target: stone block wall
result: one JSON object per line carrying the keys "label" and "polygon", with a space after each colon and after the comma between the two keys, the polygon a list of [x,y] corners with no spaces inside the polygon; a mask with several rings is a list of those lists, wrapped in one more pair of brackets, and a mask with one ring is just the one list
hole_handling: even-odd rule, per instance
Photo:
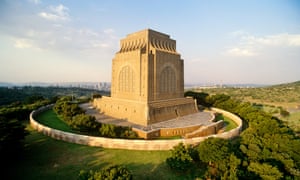
{"label": "stone block wall", "polygon": [[101,112],[107,115],[120,119],[124,119],[130,122],[146,126],[148,125],[147,116],[147,105],[148,104],[137,101],[132,101],[124,99],[119,99],[108,97],[103,96],[102,98],[98,98],[93,100],[93,106],[100,110],[100,112]]}
{"label": "stone block wall", "polygon": [[185,136],[185,138],[189,138],[200,137],[207,136],[215,134],[222,128],[223,128],[224,124],[224,121],[218,121],[218,122],[211,124],[207,126],[203,126],[199,128],[199,129],[192,132],[191,133],[187,133]]}
{"label": "stone block wall", "polygon": [[184,139],[166,140],[142,140],[120,139],[116,139],[100,137],[96,137],[70,133],[48,127],[41,124],[34,119],[34,117],[43,111],[47,110],[53,106],[50,105],[31,112],[30,117],[30,123],[33,128],[42,133],[52,138],[69,142],[84,145],[101,147],[106,148],[124,149],[133,150],[169,150],[180,143],[195,145],[199,144],[206,139],[210,137],[216,137],[228,139],[235,137],[239,135],[242,129],[242,120],[237,116],[233,114],[219,109],[213,108],[214,111],[222,113],[227,116],[234,120],[238,125],[238,127],[230,131],[218,134],[208,136],[204,137],[200,137]]}

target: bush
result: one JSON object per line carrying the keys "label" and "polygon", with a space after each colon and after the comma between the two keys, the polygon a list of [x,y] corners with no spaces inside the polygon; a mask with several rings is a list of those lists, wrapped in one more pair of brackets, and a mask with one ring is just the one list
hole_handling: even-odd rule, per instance
{"label": "bush", "polygon": [[64,97],[58,100],[53,108],[53,109],[58,115],[62,116],[64,121],[68,124],[70,124],[72,120],[73,117],[79,114],[81,114],[85,112],[79,107],[77,103],[74,103],[70,102],[70,97]]}
{"label": "bush", "polygon": [[94,171],[87,172],[83,170],[80,171],[78,178],[80,180],[119,180],[132,180],[132,175],[128,169],[124,167],[118,165],[114,165],[103,169],[102,170],[93,172]]}
{"label": "bush", "polygon": [[73,129],[78,130],[82,132],[97,131],[99,129],[100,125],[100,123],[97,123],[95,117],[89,115],[83,114],[79,114],[73,117],[71,123],[70,121],[70,125]]}
{"label": "bush", "polygon": [[194,98],[195,99],[196,99],[198,105],[201,105],[206,107],[210,107],[212,105],[210,102],[209,103],[207,98],[210,96],[206,93],[202,92],[196,92],[188,91],[184,93],[185,98],[186,97],[189,96]]}
{"label": "bush", "polygon": [[102,95],[97,93],[92,95],[92,99],[98,98],[102,98]]}
{"label": "bush", "polygon": [[197,158],[195,155],[193,148],[190,146],[184,146],[183,143],[181,143],[176,146],[175,146],[171,152],[172,153],[171,157],[167,158],[166,161],[170,168],[177,171],[185,171],[189,169],[193,164],[193,158],[191,157]]}
{"label": "bush", "polygon": [[115,130],[115,126],[111,124],[102,124],[100,130],[99,128],[100,134],[101,136],[108,137],[117,137],[116,131]]}
{"label": "bush", "polygon": [[290,114],[288,111],[281,108],[280,109],[280,115],[283,117],[288,117]]}
{"label": "bush", "polygon": [[136,138],[138,137],[136,133],[133,131],[132,131],[130,127],[126,127],[118,126],[111,124],[102,124],[100,129],[99,130],[101,136],[115,138],[119,138],[117,137],[124,138]]}

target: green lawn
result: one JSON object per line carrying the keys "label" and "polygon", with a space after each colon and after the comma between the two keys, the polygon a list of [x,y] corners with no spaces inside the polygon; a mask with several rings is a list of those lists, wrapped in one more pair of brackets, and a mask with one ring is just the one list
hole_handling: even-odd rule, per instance
{"label": "green lawn", "polygon": [[66,123],[62,121],[52,109],[45,111],[39,114],[36,118],[37,121],[45,125],[53,128],[56,129],[68,132],[77,132],[73,130],[66,124]]}
{"label": "green lawn", "polygon": [[216,120],[224,120],[226,126],[225,131],[229,131],[237,127],[238,125],[232,120],[226,116],[224,116],[221,114],[219,114],[216,118]]}
{"label": "green lawn", "polygon": [[[126,167],[132,172],[134,179],[193,179],[197,176],[203,177],[203,173],[202,168],[193,168],[188,173],[182,174],[176,173],[169,169],[169,168],[165,162],[166,158],[170,156],[170,151],[138,151],[128,150],[106,149],[98,147],[92,147],[70,143],[53,139],[34,130],[27,124],[27,129],[30,133],[26,138],[24,142],[24,151],[20,154],[20,158],[7,165],[9,175],[11,175],[10,179],[40,180],[55,179],[76,179],[80,170],[97,170],[115,164],[122,165]],[[55,127],[59,129],[66,128],[57,117],[53,111],[47,111],[37,118],[44,123],[51,123],[51,127]]]}
{"label": "green lawn", "polygon": [[[134,179],[142,180],[145,179],[196,179],[196,177],[203,177],[203,167],[193,167],[190,171],[183,174],[179,174],[169,169],[169,168],[165,162],[166,158],[171,155],[170,151],[140,151],[128,150],[106,149],[98,147],[92,147],[70,143],[53,139],[34,130],[27,124],[27,129],[30,133],[26,138],[24,142],[24,151],[20,154],[20,158],[8,165],[8,173],[12,176],[8,179],[21,179],[30,180],[41,179],[45,180],[49,179],[76,179],[80,170],[97,170],[112,165],[118,164],[127,167],[132,173]],[[55,128],[72,132],[70,128],[60,120],[52,110],[48,110],[36,118],[44,124],[48,125]],[[228,128],[232,121],[224,116],[225,122],[229,123]]]}

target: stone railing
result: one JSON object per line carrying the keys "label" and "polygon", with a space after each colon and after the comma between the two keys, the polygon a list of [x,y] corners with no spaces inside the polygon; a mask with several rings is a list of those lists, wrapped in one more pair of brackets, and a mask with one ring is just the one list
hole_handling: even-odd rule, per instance
{"label": "stone railing", "polygon": [[71,133],[51,128],[41,124],[34,119],[39,113],[49,109],[53,107],[53,105],[50,105],[43,107],[31,112],[30,117],[30,122],[31,126],[39,132],[43,133],[43,134],[56,139],[78,144],[86,145],[91,146],[96,146],[106,148],[124,149],[135,150],[169,150],[180,143],[195,145],[199,144],[201,142],[210,137],[216,137],[228,139],[238,136],[240,134],[242,126],[242,120],[237,116],[233,114],[223,110],[214,108],[211,110],[221,113],[235,121],[238,125],[238,127],[230,131],[219,134],[212,135],[204,137],[198,137],[186,139],[162,140],[142,140],[138,139],[134,140],[130,139],[119,139],[100,137],[89,136]]}

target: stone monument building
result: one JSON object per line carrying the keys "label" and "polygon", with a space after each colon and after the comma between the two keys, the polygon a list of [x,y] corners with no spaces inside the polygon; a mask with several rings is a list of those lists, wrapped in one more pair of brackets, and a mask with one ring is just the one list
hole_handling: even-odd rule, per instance
{"label": "stone monument building", "polygon": [[120,119],[124,119],[133,123],[145,126],[155,123],[198,112],[196,102],[191,98],[184,98],[184,63],[176,49],[176,41],[170,38],[170,36],[150,29],[146,29],[129,35],[120,41],[120,50],[116,53],[112,63],[112,72],[111,97],[103,97],[98,99],[94,99],[93,105],[105,114]]}

